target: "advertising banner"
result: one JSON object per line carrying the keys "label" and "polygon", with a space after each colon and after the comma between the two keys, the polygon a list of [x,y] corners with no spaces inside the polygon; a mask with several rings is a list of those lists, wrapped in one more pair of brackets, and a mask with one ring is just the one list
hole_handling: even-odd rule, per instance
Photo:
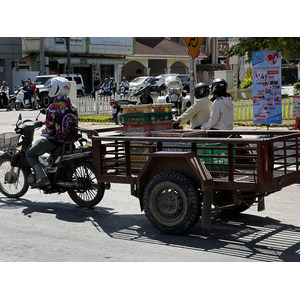
{"label": "advertising banner", "polygon": [[256,52],[252,52],[252,67],[253,89],[253,123],[263,123],[267,124],[274,123],[282,123],[281,84],[281,52],[267,51],[260,51]]}
{"label": "advertising banner", "polygon": [[294,118],[299,117],[300,117],[300,96],[294,96],[293,99],[293,116]]}

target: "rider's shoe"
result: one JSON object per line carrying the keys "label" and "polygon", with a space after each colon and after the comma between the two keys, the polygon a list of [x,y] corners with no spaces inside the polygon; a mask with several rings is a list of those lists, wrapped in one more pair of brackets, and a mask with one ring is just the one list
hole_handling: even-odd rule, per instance
{"label": "rider's shoe", "polygon": [[44,188],[50,185],[51,183],[48,177],[45,177],[40,180],[38,180],[35,186],[37,188]]}

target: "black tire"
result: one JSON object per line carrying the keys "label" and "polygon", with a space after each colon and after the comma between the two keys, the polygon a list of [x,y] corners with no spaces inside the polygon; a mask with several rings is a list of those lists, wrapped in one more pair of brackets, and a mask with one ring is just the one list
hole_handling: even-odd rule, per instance
{"label": "black tire", "polygon": [[193,181],[186,175],[182,173],[174,171],[164,171],[156,175],[150,180],[145,189],[143,195],[143,203],[146,216],[156,229],[163,233],[170,234],[182,234],[190,230],[198,221],[201,211],[201,201],[199,192]]}
{"label": "black tire", "polygon": [[33,104],[33,109],[36,110],[39,108],[39,105],[37,101],[34,101]]}
{"label": "black tire", "polygon": [[10,157],[2,157],[0,160],[0,189],[1,193],[8,197],[13,198],[18,198],[23,196],[27,191],[29,187],[29,184],[27,183],[27,179],[29,175],[28,171],[22,168],[19,169],[19,176],[15,167],[13,172],[12,179],[12,183],[7,183],[7,178],[8,174],[11,169]]}
{"label": "black tire", "polygon": [[48,94],[42,94],[40,97],[40,103],[41,107],[46,108],[52,103],[52,101],[51,97],[48,96]]}
{"label": "black tire", "polygon": [[[230,206],[226,208],[220,209],[219,210],[222,214],[231,215],[236,215],[241,213],[245,211],[251,207],[255,201],[256,200],[256,196],[250,193],[245,192],[241,192],[241,194],[237,196],[242,198],[242,202],[233,206]],[[216,207],[220,206],[231,205],[235,202],[233,202],[233,197],[232,192],[228,191],[215,191],[215,193],[213,203]]]}
{"label": "black tire", "polygon": [[16,102],[15,105],[15,110],[18,111],[21,109],[21,103],[20,102]]}
{"label": "black tire", "polygon": [[7,107],[7,111],[12,111],[14,108],[14,103],[10,102],[11,103],[8,103]]}
{"label": "black tire", "polygon": [[75,167],[69,174],[69,180],[75,181],[79,183],[81,187],[78,189],[73,189],[68,191],[69,195],[74,202],[80,206],[89,208],[94,206],[98,204],[102,199],[104,194],[105,188],[104,183],[98,182],[97,177],[97,171],[95,166],[90,163],[86,162],[78,162]]}

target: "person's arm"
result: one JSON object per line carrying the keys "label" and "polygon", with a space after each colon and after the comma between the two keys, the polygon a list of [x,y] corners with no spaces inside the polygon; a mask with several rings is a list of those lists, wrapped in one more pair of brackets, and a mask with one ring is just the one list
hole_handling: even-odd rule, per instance
{"label": "person's arm", "polygon": [[188,122],[190,120],[200,111],[200,106],[195,103],[190,107],[179,117],[176,119],[181,123],[179,124],[184,124]]}
{"label": "person's arm", "polygon": [[214,127],[218,121],[220,116],[221,110],[221,103],[218,101],[220,100],[215,100],[212,106],[212,110],[210,115],[210,119],[200,127],[202,128],[200,129],[204,130],[208,130]]}

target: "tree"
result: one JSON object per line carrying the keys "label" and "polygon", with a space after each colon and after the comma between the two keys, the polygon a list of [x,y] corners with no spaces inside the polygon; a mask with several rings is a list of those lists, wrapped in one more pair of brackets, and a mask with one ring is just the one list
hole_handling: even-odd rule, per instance
{"label": "tree", "polygon": [[296,59],[300,59],[300,37],[247,37],[243,38],[240,38],[240,42],[227,50],[226,55],[230,57],[236,55],[241,57],[248,53],[248,57],[247,61],[249,62],[253,59],[251,53],[254,51],[261,51],[268,50],[281,51],[282,58],[287,61],[295,60]]}

